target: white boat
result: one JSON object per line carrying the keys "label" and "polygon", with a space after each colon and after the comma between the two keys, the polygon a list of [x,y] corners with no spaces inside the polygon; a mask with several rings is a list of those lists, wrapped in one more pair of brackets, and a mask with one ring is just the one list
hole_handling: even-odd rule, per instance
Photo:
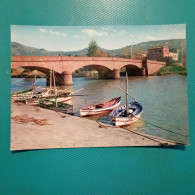
{"label": "white boat", "polygon": [[119,98],[115,98],[111,100],[106,101],[91,105],[92,106],[83,107],[85,108],[80,109],[80,115],[81,117],[86,116],[91,116],[103,114],[111,112],[112,110],[120,106],[120,103],[121,97],[117,97]]}
{"label": "white boat", "polygon": [[110,116],[112,121],[113,121],[114,125],[119,127],[129,125],[135,122],[141,117],[143,110],[142,105],[137,102],[134,101],[134,102],[128,104],[128,115],[127,112],[126,105],[124,105],[112,111],[109,116]]}
{"label": "white boat", "polygon": [[141,117],[143,110],[143,109],[142,105],[135,101],[130,103],[128,103],[128,96],[131,96],[128,93],[128,77],[126,72],[126,92],[125,90],[126,96],[126,105],[124,105],[112,111],[109,116],[110,116],[111,119],[115,126],[124,126],[129,125],[137,121]]}

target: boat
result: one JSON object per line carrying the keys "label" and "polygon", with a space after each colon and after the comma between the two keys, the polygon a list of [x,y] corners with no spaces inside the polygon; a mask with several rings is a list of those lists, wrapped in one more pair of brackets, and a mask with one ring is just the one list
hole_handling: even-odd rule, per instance
{"label": "boat", "polygon": [[13,97],[17,96],[30,95],[32,94],[33,89],[31,89],[33,88],[22,91],[14,92],[11,94]]}
{"label": "boat", "polygon": [[109,115],[111,119],[114,124],[114,125],[119,127],[129,125],[137,121],[141,117],[143,110],[143,108],[141,104],[136,101],[130,102],[132,103],[128,103],[128,96],[130,96],[135,100],[135,98],[130,95],[128,92],[128,77],[126,72],[126,92],[125,90],[126,96],[126,105],[124,105],[118,108],[113,110]]}
{"label": "boat", "polygon": [[103,114],[111,112],[112,110],[120,106],[120,103],[121,97],[116,97],[118,98],[114,98],[110,100],[106,101],[91,105],[92,106],[88,106],[80,109],[80,115],[81,117],[86,116],[91,116]]}
{"label": "boat", "polygon": [[69,114],[73,115],[74,114],[73,109],[73,105],[72,105],[65,103],[54,101],[49,100],[51,99],[40,99],[39,102],[40,107],[44,108],[58,112],[63,112],[61,113]]}
{"label": "boat", "polygon": [[143,110],[142,105],[135,101],[128,104],[128,115],[127,112],[126,105],[124,105],[112,111],[109,116],[110,116],[112,121],[114,124],[114,125],[119,127],[129,125],[137,121],[141,117]]}
{"label": "boat", "polygon": [[[33,87],[30,89],[24,91],[12,93],[11,97],[15,102],[19,102],[31,105],[38,105],[39,103],[39,99],[42,98],[47,98],[51,100],[51,101],[55,101],[56,99],[56,97],[58,97],[57,100],[59,102],[67,102],[71,100],[71,90],[65,89],[58,89],[54,87],[54,90],[50,84],[50,88],[42,88],[41,90],[36,87],[35,89],[36,74],[33,83]],[[50,79],[51,83],[53,78],[53,83],[55,83],[55,81],[54,70],[50,71]]]}
{"label": "boat", "polygon": [[[53,80],[54,88],[53,90],[50,90],[50,94],[52,96],[39,98],[39,106],[43,108],[49,109],[57,112],[61,112],[67,114],[74,114],[73,109],[73,105],[66,103],[61,101],[67,101],[71,100],[71,96],[70,98],[69,93],[67,93],[65,94],[64,92],[62,93],[66,95],[59,96],[57,95],[57,91],[55,83],[55,80],[54,71],[52,71],[53,73]],[[50,84],[50,89],[51,89],[51,82]],[[52,94],[53,93],[55,94]]]}

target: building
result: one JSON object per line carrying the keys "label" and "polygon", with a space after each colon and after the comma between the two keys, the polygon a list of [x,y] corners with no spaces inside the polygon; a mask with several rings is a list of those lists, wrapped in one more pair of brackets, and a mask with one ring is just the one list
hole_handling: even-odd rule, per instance
{"label": "building", "polygon": [[170,52],[169,47],[164,45],[164,46],[153,47],[148,49],[147,59],[151,60],[160,61],[164,61],[168,63],[169,62],[177,62],[179,59],[179,53],[178,49],[176,52]]}
{"label": "building", "polygon": [[163,61],[167,61],[167,60],[169,57],[169,50],[168,46],[160,46],[156,47],[152,47],[148,49],[148,57],[147,55],[148,60]]}
{"label": "building", "polygon": [[178,61],[178,59],[179,53],[175,53],[171,52],[169,54],[169,61]]}

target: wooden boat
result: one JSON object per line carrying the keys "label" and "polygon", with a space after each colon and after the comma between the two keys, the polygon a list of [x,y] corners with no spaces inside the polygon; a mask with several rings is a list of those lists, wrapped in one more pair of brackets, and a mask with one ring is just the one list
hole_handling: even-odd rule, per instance
{"label": "wooden boat", "polygon": [[124,105],[112,111],[109,116],[110,116],[115,126],[124,126],[129,125],[135,122],[141,117],[143,110],[142,105],[135,101],[128,104],[128,115],[127,112],[126,105]]}
{"label": "wooden boat", "polygon": [[[71,105],[60,101],[67,101],[71,99],[72,98],[68,95],[61,96],[57,96],[57,92],[55,82],[54,70],[53,72],[52,70],[53,74],[54,91],[54,97],[52,94],[52,91],[50,90],[50,94],[51,96],[44,98],[46,97],[43,97],[39,99],[39,103],[40,107],[49,109],[57,112],[61,112],[67,114],[74,114],[73,109],[73,105]],[[50,88],[51,89],[51,86],[50,84]]]}
{"label": "wooden boat", "polygon": [[114,98],[114,99],[103,102],[96,104],[94,104],[90,106],[85,107],[81,109],[80,110],[80,115],[81,117],[86,116],[90,116],[102,114],[110,112],[114,109],[120,106],[120,103],[121,97],[117,97],[119,98]]}
{"label": "wooden boat", "polygon": [[34,79],[32,88],[30,89],[29,89],[22,91],[16,92],[11,94],[11,98],[15,100],[22,100],[22,99],[24,100],[29,99],[33,97],[35,97],[35,87],[36,75],[34,75]]}
{"label": "wooden boat", "polygon": [[[109,116],[110,116],[115,126],[124,126],[129,125],[137,121],[141,117],[143,110],[142,105],[135,101],[134,102],[128,103],[128,96],[130,96],[128,93],[128,77],[126,72],[126,105],[124,105],[112,111]],[[135,100],[135,98],[131,97]]]}
{"label": "wooden boat", "polygon": [[[71,100],[71,90],[65,89],[57,89],[56,87],[52,88],[50,84],[50,88],[45,88],[37,90],[35,88],[36,74],[33,82],[33,86],[32,89],[27,90],[19,92],[13,93],[11,97],[15,102],[19,102],[31,105],[38,105],[39,103],[39,99],[42,98],[47,98],[51,100],[52,101],[63,102],[67,102]],[[55,85],[55,81],[54,72],[52,71],[50,71],[50,80],[51,80],[53,76],[53,82]],[[57,100],[56,98],[57,96]]]}
{"label": "wooden boat", "polygon": [[52,110],[57,112],[61,112],[67,114],[74,114],[73,111],[73,105],[72,105],[65,103],[54,101],[49,100],[51,99],[40,99],[39,102],[40,107]]}
{"label": "wooden boat", "polygon": [[33,89],[28,89],[27,90],[16,92],[14,92],[10,95],[14,96],[17,96],[30,95],[32,94]]}

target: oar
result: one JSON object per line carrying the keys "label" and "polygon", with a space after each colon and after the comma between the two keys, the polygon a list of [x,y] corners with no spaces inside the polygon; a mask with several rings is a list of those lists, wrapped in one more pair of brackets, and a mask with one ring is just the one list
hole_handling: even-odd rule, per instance
{"label": "oar", "polygon": [[129,95],[132,99],[136,101],[136,98],[132,96],[124,90],[119,87],[118,86],[114,84],[114,86],[115,86],[122,91],[126,93],[125,94]]}

